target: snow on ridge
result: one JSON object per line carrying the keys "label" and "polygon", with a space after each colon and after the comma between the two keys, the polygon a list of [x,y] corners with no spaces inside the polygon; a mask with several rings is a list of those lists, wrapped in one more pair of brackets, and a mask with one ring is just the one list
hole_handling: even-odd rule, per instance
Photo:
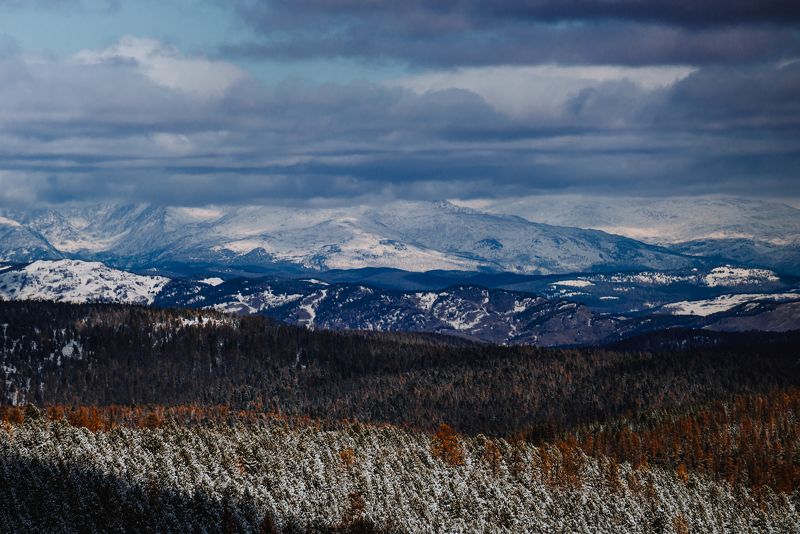
{"label": "snow on ridge", "polygon": [[[705,274],[696,271],[688,274],[651,271],[645,271],[634,273],[620,273],[608,275],[597,275],[592,279],[602,282],[656,285],[669,285],[683,283],[689,283],[703,285],[709,287],[728,287],[777,282],[781,279],[773,271],[765,269],[737,267],[727,265],[713,268]],[[570,285],[570,281],[558,282],[550,285]]]}
{"label": "snow on ridge", "polygon": [[225,313],[244,314],[253,314],[281,306],[291,302],[295,302],[303,298],[303,294],[275,292],[272,287],[267,286],[265,290],[243,295],[240,291],[227,297],[227,300],[218,303],[211,306],[206,306],[206,309],[211,309]]}
{"label": "snow on ridge", "polygon": [[174,207],[169,209],[170,213],[180,219],[191,222],[206,221],[211,221],[219,219],[224,215],[224,211],[218,208],[212,207],[199,208],[197,207],[192,208],[188,207]]}
{"label": "snow on ridge", "polygon": [[710,287],[727,286],[745,285],[779,281],[779,277],[772,271],[764,269],[744,268],[739,268],[728,265],[712,269],[703,279],[704,284]]}
{"label": "snow on ridge", "polygon": [[18,228],[23,226],[18,222],[14,220],[1,216],[0,217],[0,225],[10,226],[13,227]]}
{"label": "snow on ridge", "polygon": [[577,287],[577,288],[593,286],[594,285],[592,281],[581,279],[575,279],[573,280],[563,280],[551,283],[550,286],[558,286]]}
{"label": "snow on ridge", "polygon": [[314,278],[310,278],[306,279],[300,279],[301,282],[304,282],[316,285],[326,286],[330,285],[330,284],[324,281]]}
{"label": "snow on ridge", "polygon": [[198,281],[200,283],[214,287],[215,287],[224,283],[224,279],[217,277],[210,277]]}
{"label": "snow on ridge", "polygon": [[308,228],[305,234],[299,230],[273,235],[250,236],[224,242],[210,248],[215,253],[232,253],[240,256],[262,250],[274,260],[298,264],[310,269],[320,270],[329,269],[355,269],[369,267],[389,267],[418,272],[440,269],[468,270],[477,268],[481,263],[433,249],[397,241],[378,234],[366,231],[356,226],[354,218],[340,217],[318,237]]}
{"label": "snow on ridge", "polygon": [[729,310],[739,305],[751,302],[780,301],[800,300],[800,293],[781,293],[777,294],[746,294],[724,295],[711,299],[692,301],[682,301],[664,305],[662,309],[667,311],[674,315],[691,315],[704,317]]}
{"label": "snow on ridge", "polygon": [[86,262],[75,260],[41,260],[32,263],[19,270],[0,272],[0,297],[10,300],[47,300],[59,302],[81,303],[94,302],[109,302],[129,304],[152,304],[156,296],[169,281],[168,278],[157,276],[143,276],[110,268],[99,262]]}

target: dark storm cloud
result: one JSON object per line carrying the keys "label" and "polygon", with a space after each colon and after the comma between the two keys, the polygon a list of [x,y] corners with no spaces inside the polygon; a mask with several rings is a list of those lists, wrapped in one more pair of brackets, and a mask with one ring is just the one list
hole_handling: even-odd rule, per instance
{"label": "dark storm cloud", "polygon": [[662,114],[665,120],[693,121],[696,128],[736,127],[754,129],[766,126],[777,130],[784,129],[796,130],[800,123],[800,60],[780,67],[768,66],[756,66],[749,68],[708,68],[692,74],[673,90]]}
{"label": "dark storm cloud", "polygon": [[715,28],[699,31],[673,27],[612,22],[603,24],[587,24],[575,26],[527,26],[515,24],[499,33],[445,33],[419,40],[402,33],[384,32],[372,25],[343,32],[304,34],[252,43],[225,45],[223,52],[234,57],[271,58],[290,60],[349,57],[366,60],[383,59],[396,59],[427,67],[506,65],[530,65],[548,63],[570,64],[657,65],[691,65],[748,63],[800,54],[800,34],[793,29],[756,27],[730,28]]}
{"label": "dark storm cloud", "polygon": [[710,0],[686,1],[603,0],[529,1],[437,1],[379,2],[364,0],[314,0],[253,2],[244,0],[235,5],[244,22],[256,31],[260,38],[223,47],[223,53],[233,56],[273,58],[288,60],[343,57],[367,60],[395,60],[423,66],[517,65],[546,63],[640,65],[746,63],[800,55],[800,38],[797,27],[800,17],[800,3],[776,0],[763,2]]}
{"label": "dark storm cloud", "polygon": [[498,21],[515,20],[528,20],[554,22],[611,19],[653,22],[687,26],[716,26],[767,22],[781,24],[791,24],[800,20],[800,5],[792,0],[524,0],[410,0],[402,2],[367,0],[239,0],[234,3],[246,15],[279,27],[305,25],[310,21],[319,23],[332,18],[371,18],[384,21],[393,18],[400,27],[429,29],[455,29],[478,28],[493,25]]}

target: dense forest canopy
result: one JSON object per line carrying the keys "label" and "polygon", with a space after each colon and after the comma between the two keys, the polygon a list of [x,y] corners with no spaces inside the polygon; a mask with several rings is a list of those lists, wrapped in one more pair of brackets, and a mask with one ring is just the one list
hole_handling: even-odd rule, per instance
{"label": "dense forest canopy", "polygon": [[651,352],[633,350],[579,349],[562,350],[472,344],[457,340],[409,334],[385,335],[315,331],[284,325],[262,317],[231,317],[210,312],[102,305],[71,305],[36,302],[0,303],[5,381],[0,383],[0,398],[9,403],[110,405],[177,404],[226,405],[234,409],[253,409],[333,420],[344,419],[401,424],[430,429],[447,422],[461,432],[546,439],[577,425],[607,420],[643,410],[662,409],[800,384],[797,335],[783,334],[774,343],[737,347],[709,347],[691,351]]}

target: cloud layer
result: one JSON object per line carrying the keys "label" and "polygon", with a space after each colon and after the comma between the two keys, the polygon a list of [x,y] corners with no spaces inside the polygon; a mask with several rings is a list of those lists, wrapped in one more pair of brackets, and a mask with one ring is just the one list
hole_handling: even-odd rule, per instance
{"label": "cloud layer", "polygon": [[[0,36],[0,204],[121,199],[196,205],[216,203],[343,203],[401,198],[495,198],[542,193],[574,193],[620,195],[729,194],[800,198],[800,8],[795,1],[546,0],[412,0],[392,3],[372,0],[234,0],[224,4],[238,16],[242,30],[236,40],[207,46],[208,57],[189,53],[153,37],[121,37],[117,42],[64,57],[22,50],[12,39]],[[253,77],[243,65],[330,60],[403,65],[407,74],[384,82],[314,83],[299,80],[268,84]],[[119,1],[36,0],[34,8],[48,14],[120,6]],[[22,2],[0,0],[0,9],[26,9]]]}
{"label": "cloud layer", "polygon": [[[494,83],[477,83],[483,71],[457,71],[432,79],[414,77],[383,84],[363,83],[315,85],[297,82],[268,86],[230,64],[190,56],[149,39],[126,38],[107,49],[83,53],[63,61],[14,53],[0,60],[0,198],[3,202],[54,202],[111,198],[189,204],[253,202],[346,202],[392,198],[493,197],[542,192],[577,191],[631,194],[656,193],[800,194],[798,175],[800,92],[800,63],[676,70],[551,68],[544,70],[499,69],[491,72]],[[516,82],[518,93],[507,93]]]}

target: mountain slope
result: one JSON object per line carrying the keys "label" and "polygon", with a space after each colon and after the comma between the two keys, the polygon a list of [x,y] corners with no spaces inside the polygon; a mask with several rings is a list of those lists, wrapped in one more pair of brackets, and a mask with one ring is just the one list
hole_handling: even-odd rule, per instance
{"label": "mountain slope", "polygon": [[19,221],[3,216],[0,212],[0,261],[17,262],[24,262],[42,259],[57,259],[62,257],[61,253],[42,236],[30,228],[23,226]]}

